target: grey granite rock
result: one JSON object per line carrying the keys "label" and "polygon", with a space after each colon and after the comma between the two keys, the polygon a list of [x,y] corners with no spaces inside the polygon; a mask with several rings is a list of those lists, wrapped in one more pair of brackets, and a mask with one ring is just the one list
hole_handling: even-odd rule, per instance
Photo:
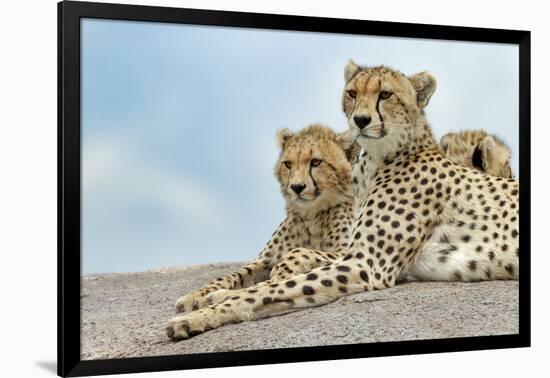
{"label": "grey granite rock", "polygon": [[229,263],[173,268],[165,268],[136,273],[96,274],[83,277],[81,289],[82,322],[81,359],[97,359],[247,350],[424,339],[518,333],[518,281],[497,281],[477,283],[404,283],[390,289],[347,296],[327,305],[260,320],[225,326],[177,343],[168,340],[165,333],[166,322],[174,315],[174,303],[179,296],[235,269],[239,264]]}

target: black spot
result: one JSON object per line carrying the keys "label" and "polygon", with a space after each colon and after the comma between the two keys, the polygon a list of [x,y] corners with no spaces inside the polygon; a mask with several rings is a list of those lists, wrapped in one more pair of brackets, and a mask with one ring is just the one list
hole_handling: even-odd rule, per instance
{"label": "black spot", "polygon": [[337,270],[343,272],[349,272],[350,270],[351,269],[347,266],[343,265],[340,265],[336,267]]}
{"label": "black spot", "polygon": [[359,232],[358,232],[354,235],[354,239],[359,239],[361,237],[361,233]]}
{"label": "black spot", "polygon": [[295,286],[296,286],[296,282],[292,280],[291,280],[289,281],[288,281],[285,283],[286,287],[291,288]]}
{"label": "black spot", "polygon": [[262,301],[264,305],[266,305],[272,303],[272,298],[270,297],[264,297]]}
{"label": "black spot", "polygon": [[336,278],[338,282],[339,280],[339,282],[344,284],[348,282],[348,280],[346,276],[342,275],[337,275]]}
{"label": "black spot", "polygon": [[303,286],[302,290],[305,295],[313,295],[315,293],[314,289],[310,286],[304,285],[306,286]]}
{"label": "black spot", "polygon": [[472,260],[468,262],[468,267],[471,271],[475,271],[477,267],[477,262],[473,260]]}
{"label": "black spot", "polygon": [[245,301],[249,303],[255,303],[255,299],[253,298],[245,298]]}
{"label": "black spot", "polygon": [[360,277],[363,281],[367,282],[369,281],[368,279],[368,275],[365,271],[361,270],[360,273]]}
{"label": "black spot", "polygon": [[321,284],[324,286],[328,287],[332,286],[332,281],[328,279],[323,279],[325,280],[321,280]]}
{"label": "black spot", "polygon": [[306,277],[306,280],[316,280],[318,278],[317,274],[313,273],[309,273]]}

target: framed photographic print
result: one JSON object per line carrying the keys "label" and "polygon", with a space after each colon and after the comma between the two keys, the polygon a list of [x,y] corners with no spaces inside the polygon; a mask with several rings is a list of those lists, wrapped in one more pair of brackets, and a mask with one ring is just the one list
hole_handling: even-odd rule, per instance
{"label": "framed photographic print", "polygon": [[59,217],[58,375],[75,376],[518,347],[530,346],[530,152],[530,33],[521,31],[111,4],[64,1],[58,4]]}

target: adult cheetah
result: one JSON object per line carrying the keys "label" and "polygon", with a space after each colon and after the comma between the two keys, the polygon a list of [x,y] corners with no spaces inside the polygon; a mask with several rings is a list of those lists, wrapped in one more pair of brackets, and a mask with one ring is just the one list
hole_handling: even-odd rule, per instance
{"label": "adult cheetah", "polygon": [[492,176],[458,165],[443,157],[424,116],[424,109],[435,90],[435,79],[425,72],[408,77],[386,67],[361,67],[350,61],[346,67],[343,106],[351,132],[365,152],[354,168],[353,180],[359,205],[354,221],[349,245],[341,257],[323,266],[275,283],[266,282],[253,285],[247,290],[236,290],[233,297],[226,297],[222,302],[172,319],[166,330],[172,339],[182,339],[228,323],[254,319],[274,314],[329,303],[346,294],[392,287],[404,272],[420,279],[452,281],[471,281],[518,278],[518,184],[516,180]]}
{"label": "adult cheetah", "polygon": [[361,67],[350,61],[345,70],[346,84],[343,97],[343,107],[350,129],[366,152],[354,170],[353,180],[356,186],[357,200],[362,209],[353,232],[354,241],[349,249],[366,248],[374,254],[373,265],[384,286],[393,286],[397,277],[394,270],[411,274],[419,279],[473,281],[492,279],[517,279],[519,259],[518,236],[518,181],[484,174],[477,170],[455,164],[442,156],[425,118],[424,110],[436,88],[435,78],[425,72],[409,77],[385,67]]}
{"label": "adult cheetah", "polygon": [[351,186],[351,164],[357,161],[360,149],[352,140],[349,132],[338,134],[327,127],[319,125],[312,125],[296,133],[288,129],[282,129],[277,134],[277,140],[281,150],[275,169],[275,173],[285,199],[287,216],[273,234],[271,239],[255,260],[243,266],[237,271],[224,277],[218,278],[203,288],[183,296],[176,303],[176,313],[196,310],[219,301],[236,289],[245,288],[253,284],[270,279],[271,284],[296,274],[306,272],[326,262],[336,259],[340,252],[348,247],[348,238],[352,221],[353,196]]}
{"label": "adult cheetah", "polygon": [[479,170],[488,174],[505,178],[510,178],[514,177],[510,164],[511,151],[496,135],[489,135],[485,130],[468,130],[455,133],[449,133],[443,136],[440,141],[440,145],[444,156],[455,163]]}

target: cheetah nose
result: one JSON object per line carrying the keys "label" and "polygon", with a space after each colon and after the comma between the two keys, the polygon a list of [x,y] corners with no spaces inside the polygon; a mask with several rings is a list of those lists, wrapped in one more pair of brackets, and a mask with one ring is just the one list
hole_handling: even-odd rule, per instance
{"label": "cheetah nose", "polygon": [[371,117],[369,116],[362,115],[360,116],[356,116],[354,117],[354,121],[357,126],[360,130],[364,129],[371,121]]}
{"label": "cheetah nose", "polygon": [[307,186],[304,184],[292,184],[290,187],[295,193],[299,195],[305,188]]}

